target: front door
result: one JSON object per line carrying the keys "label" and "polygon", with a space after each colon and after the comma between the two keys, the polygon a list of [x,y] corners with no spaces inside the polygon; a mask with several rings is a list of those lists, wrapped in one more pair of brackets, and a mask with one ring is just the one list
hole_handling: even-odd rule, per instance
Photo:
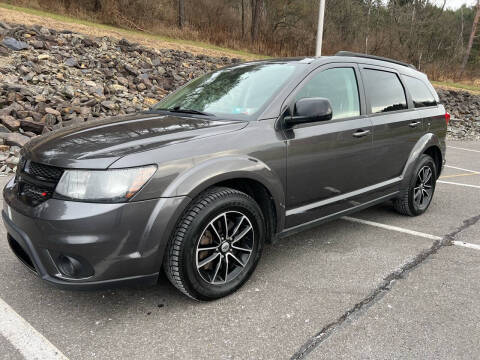
{"label": "front door", "polygon": [[301,98],[320,97],[329,99],[332,106],[333,116],[332,120],[297,125],[284,131],[287,141],[287,172],[286,227],[291,227],[326,216],[356,205],[348,201],[353,192],[371,185],[367,165],[370,160],[372,143],[371,121],[363,115],[364,104],[362,87],[359,87],[359,73],[356,64],[339,64],[321,67],[309,75],[288,100],[293,108],[295,102]]}

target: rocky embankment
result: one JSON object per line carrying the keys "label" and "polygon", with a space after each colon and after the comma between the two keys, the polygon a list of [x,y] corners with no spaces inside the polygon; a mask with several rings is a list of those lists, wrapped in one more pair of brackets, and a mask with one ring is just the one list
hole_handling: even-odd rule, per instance
{"label": "rocky embankment", "polygon": [[133,113],[148,108],[171,91],[197,76],[241,60],[226,58],[216,58],[168,49],[157,50],[131,43],[124,39],[94,38],[66,31],[60,32],[40,26],[27,27],[0,22],[0,173],[15,172],[20,148],[31,138],[64,127],[98,118]]}
{"label": "rocky embankment", "polygon": [[[126,114],[146,109],[170,92],[191,79],[211,70],[239,61],[238,59],[216,58],[168,49],[157,50],[132,43],[124,39],[120,40],[105,37],[95,38],[67,31],[58,31],[39,26],[28,27],[0,22],[0,174],[7,174],[15,171],[20,149],[31,138],[64,127],[102,117]],[[480,139],[480,96],[458,91],[439,90],[440,97],[453,116],[448,136],[459,139]]]}
{"label": "rocky embankment", "polygon": [[437,88],[437,92],[442,102],[451,116],[451,120],[448,129],[448,139],[467,140],[480,140],[480,95],[471,93],[467,91],[453,90],[448,90]]}

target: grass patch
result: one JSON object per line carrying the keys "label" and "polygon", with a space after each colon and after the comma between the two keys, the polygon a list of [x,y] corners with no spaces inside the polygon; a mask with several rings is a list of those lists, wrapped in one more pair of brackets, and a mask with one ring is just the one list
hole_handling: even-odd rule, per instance
{"label": "grass patch", "polygon": [[66,16],[58,14],[30,8],[21,7],[0,2],[0,8],[3,8],[45,18],[49,18],[66,23],[78,24],[105,30],[108,31],[113,31],[127,35],[132,35],[139,36],[147,40],[149,39],[162,41],[168,43],[193,46],[225,53],[233,57],[234,56],[250,59],[264,59],[269,58],[268,56],[256,54],[247,51],[235,50],[214,45],[206,42],[186,40],[148,33],[135,30],[126,29],[94,22]]}
{"label": "grass patch", "polygon": [[442,86],[446,87],[455,88],[462,90],[466,90],[476,92],[480,92],[480,86],[472,85],[474,84],[469,84],[454,82],[445,81],[445,82],[436,81],[432,81],[432,84],[438,86]]}

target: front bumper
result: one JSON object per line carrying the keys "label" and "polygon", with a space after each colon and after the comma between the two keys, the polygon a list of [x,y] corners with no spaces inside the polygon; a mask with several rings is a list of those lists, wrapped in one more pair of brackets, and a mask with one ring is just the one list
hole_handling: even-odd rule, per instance
{"label": "front bumper", "polygon": [[[117,204],[105,204],[58,200],[52,198],[35,207],[30,207],[17,198],[12,178],[3,191],[5,201],[2,217],[8,233],[8,240],[13,251],[26,266],[44,280],[59,287],[78,289],[90,289],[128,284],[149,284],[156,283],[161,266],[165,247],[178,215],[187,201],[187,197],[164,198]],[[61,265],[60,257],[78,260],[86,276],[66,272]]]}

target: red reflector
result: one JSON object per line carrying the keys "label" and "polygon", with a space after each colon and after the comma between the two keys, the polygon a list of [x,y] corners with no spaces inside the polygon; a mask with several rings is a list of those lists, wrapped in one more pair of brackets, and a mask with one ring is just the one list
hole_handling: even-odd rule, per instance
{"label": "red reflector", "polygon": [[42,194],[41,194],[43,197],[47,196],[47,192],[42,192]]}
{"label": "red reflector", "polygon": [[445,114],[445,120],[447,125],[448,125],[450,120],[451,116],[447,111]]}

